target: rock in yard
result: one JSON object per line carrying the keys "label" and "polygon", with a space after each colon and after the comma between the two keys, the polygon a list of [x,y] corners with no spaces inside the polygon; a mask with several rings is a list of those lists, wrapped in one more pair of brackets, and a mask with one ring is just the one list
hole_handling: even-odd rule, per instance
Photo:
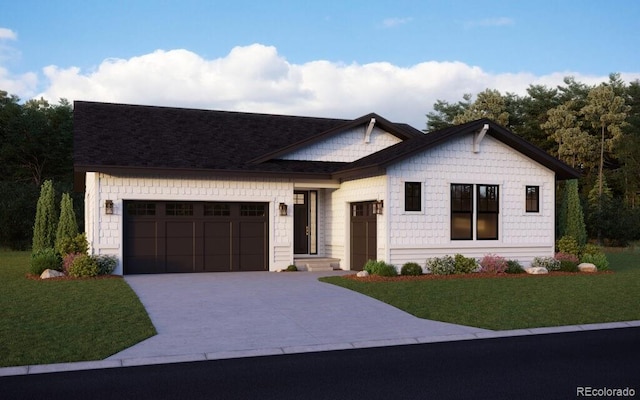
{"label": "rock in yard", "polygon": [[548,274],[548,270],[546,268],[542,267],[528,267],[530,268],[525,268],[525,271],[529,274]]}
{"label": "rock in yard", "polygon": [[52,278],[61,277],[65,276],[65,274],[59,271],[54,270],[50,269],[46,269],[41,275],[40,278],[43,279],[47,279]]}
{"label": "rock in yard", "polygon": [[358,277],[365,277],[369,276],[369,273],[366,271],[360,271],[355,275]]}
{"label": "rock in yard", "polygon": [[597,272],[597,266],[591,263],[582,263],[578,265],[578,270],[581,272]]}

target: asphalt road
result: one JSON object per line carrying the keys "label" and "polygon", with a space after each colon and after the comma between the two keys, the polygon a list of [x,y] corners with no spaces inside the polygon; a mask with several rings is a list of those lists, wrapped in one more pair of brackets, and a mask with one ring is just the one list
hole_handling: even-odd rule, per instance
{"label": "asphalt road", "polygon": [[[629,389],[635,392],[634,398],[640,398],[640,328],[604,330],[388,347],[161,365],[7,377],[0,378],[0,399],[328,399],[568,399],[584,397],[578,393],[599,394],[600,390]],[[587,398],[612,398],[591,396]]]}

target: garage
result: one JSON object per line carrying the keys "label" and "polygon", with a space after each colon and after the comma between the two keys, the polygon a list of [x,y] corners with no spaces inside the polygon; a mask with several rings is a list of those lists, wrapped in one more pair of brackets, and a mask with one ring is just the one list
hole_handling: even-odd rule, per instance
{"label": "garage", "polygon": [[268,270],[268,203],[191,202],[135,201],[124,201],[124,231],[123,266],[125,274],[254,271]]}

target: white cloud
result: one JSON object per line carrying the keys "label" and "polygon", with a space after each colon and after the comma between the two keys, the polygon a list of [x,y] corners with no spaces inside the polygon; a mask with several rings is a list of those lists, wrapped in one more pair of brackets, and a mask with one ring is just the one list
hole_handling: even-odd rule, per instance
{"label": "white cloud", "polygon": [[[292,64],[279,54],[275,47],[255,44],[233,48],[225,57],[208,60],[192,52],[180,49],[167,51],[161,50],[128,59],[106,59],[92,71],[83,71],[76,67],[47,66],[43,71],[47,82],[44,91],[36,95],[53,102],[63,98],[70,100],[87,100],[128,103],[327,117],[355,118],[370,112],[375,112],[393,121],[408,123],[421,130],[426,124],[426,115],[438,99],[454,102],[461,100],[464,93],[475,94],[487,88],[524,95],[529,84],[540,84],[552,87],[561,84],[564,76],[573,75],[578,81],[593,84],[608,80],[607,76],[584,76],[566,71],[543,76],[527,73],[491,74],[478,67],[459,62],[426,61],[409,67],[401,67],[385,62],[365,64],[346,64],[320,60],[299,64]],[[35,75],[12,77],[4,70],[0,68],[0,87],[23,98],[32,92],[38,79]],[[621,74],[626,82],[640,78],[640,74]]]}
{"label": "white cloud", "polygon": [[0,27],[0,40],[17,40],[17,34],[13,31],[7,28]]}
{"label": "white cloud", "polygon": [[397,26],[406,24],[412,21],[412,18],[409,17],[405,18],[399,18],[396,17],[392,18],[388,18],[383,20],[382,25],[383,27],[388,28],[392,28]]}

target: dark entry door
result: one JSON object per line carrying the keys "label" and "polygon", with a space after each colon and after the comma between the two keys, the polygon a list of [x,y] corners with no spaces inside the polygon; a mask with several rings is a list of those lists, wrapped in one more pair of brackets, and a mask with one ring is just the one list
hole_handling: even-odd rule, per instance
{"label": "dark entry door", "polygon": [[310,231],[309,224],[309,192],[305,191],[294,191],[294,254],[309,254],[309,235]]}
{"label": "dark entry door", "polygon": [[374,201],[368,202],[351,203],[351,270],[362,270],[365,263],[369,260],[377,260],[377,216],[373,213],[374,207]]}

